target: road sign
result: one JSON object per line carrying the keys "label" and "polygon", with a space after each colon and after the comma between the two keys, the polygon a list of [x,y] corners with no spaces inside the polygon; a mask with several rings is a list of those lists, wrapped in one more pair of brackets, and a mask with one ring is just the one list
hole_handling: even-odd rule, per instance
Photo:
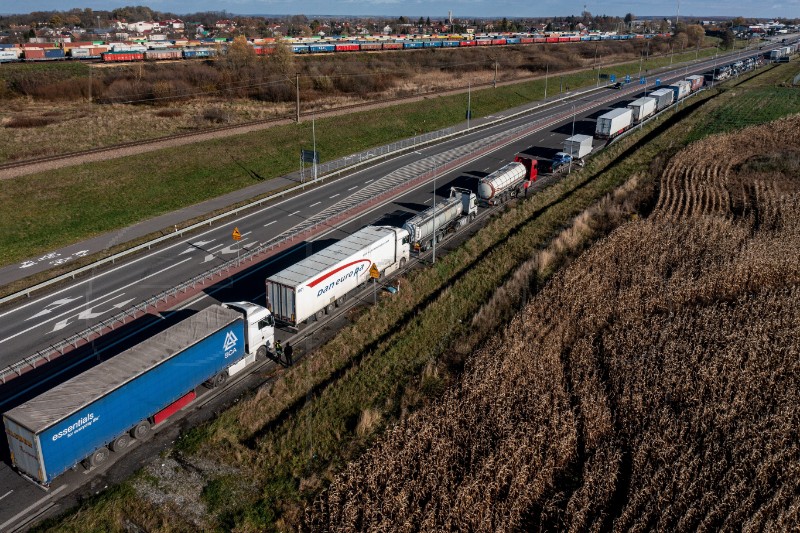
{"label": "road sign", "polygon": [[241,240],[242,237],[238,227],[235,227],[232,234],[233,240],[237,241]]}
{"label": "road sign", "polygon": [[625,78],[625,83],[630,83],[631,79],[630,75],[626,75]]}
{"label": "road sign", "polygon": [[655,81],[655,85],[658,86],[662,85],[661,84],[661,82],[660,78],[657,78]]}
{"label": "road sign", "polygon": [[611,74],[609,78],[610,82],[612,83],[616,82],[616,75],[612,74]]}
{"label": "road sign", "polygon": [[639,83],[643,85],[647,84],[646,83],[646,78],[644,77],[640,77]]}
{"label": "road sign", "polygon": [[371,278],[376,279],[380,278],[380,273],[378,268],[376,264],[374,262],[369,270]]}
{"label": "road sign", "polygon": [[319,164],[319,152],[311,150],[307,150],[301,149],[301,158],[302,162],[307,163],[315,163]]}

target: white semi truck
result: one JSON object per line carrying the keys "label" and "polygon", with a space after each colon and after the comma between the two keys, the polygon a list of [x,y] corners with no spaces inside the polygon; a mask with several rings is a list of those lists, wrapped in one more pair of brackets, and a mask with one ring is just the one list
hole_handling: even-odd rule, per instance
{"label": "white semi truck", "polygon": [[408,230],[387,226],[367,226],[346,238],[273,275],[266,279],[267,306],[271,311],[276,320],[295,326],[303,322],[309,323],[322,318],[344,302],[356,288],[370,279],[370,270],[373,264],[383,276],[404,268],[410,256],[410,240]]}

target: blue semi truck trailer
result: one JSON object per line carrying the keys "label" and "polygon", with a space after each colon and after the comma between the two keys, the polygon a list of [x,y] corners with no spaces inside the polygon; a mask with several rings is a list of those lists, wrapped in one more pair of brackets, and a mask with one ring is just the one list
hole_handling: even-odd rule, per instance
{"label": "blue semi truck trailer", "polygon": [[148,435],[152,426],[160,423],[195,398],[195,388],[204,383],[210,387],[218,386],[271,349],[274,342],[274,321],[269,310],[246,301],[209,307],[157,334],[137,345],[5,413],[3,417],[13,465],[23,475],[47,487],[61,473],[82,463],[88,468],[104,463],[112,452],[119,453],[130,445],[134,439],[141,439]]}

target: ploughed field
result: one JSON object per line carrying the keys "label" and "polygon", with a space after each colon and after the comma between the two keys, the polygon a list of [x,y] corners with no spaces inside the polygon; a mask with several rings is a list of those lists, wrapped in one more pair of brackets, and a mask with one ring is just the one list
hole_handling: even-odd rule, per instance
{"label": "ploughed field", "polygon": [[800,332],[800,155],[800,115],[701,141],[682,150],[666,164],[652,214],[622,225],[561,272],[503,329],[470,358],[462,379],[435,403],[387,432],[361,459],[349,465],[307,511],[307,524],[312,531],[418,530],[630,530],[693,531],[699,529],[793,530],[800,526],[800,348],[796,340]]}

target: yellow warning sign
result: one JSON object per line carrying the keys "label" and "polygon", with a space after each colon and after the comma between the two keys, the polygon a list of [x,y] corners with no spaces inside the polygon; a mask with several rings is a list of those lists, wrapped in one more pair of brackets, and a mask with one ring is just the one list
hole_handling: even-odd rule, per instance
{"label": "yellow warning sign", "polygon": [[380,278],[380,273],[378,268],[376,264],[374,263],[373,263],[370,269],[370,274],[371,278],[377,279]]}
{"label": "yellow warning sign", "polygon": [[233,231],[232,236],[235,241],[237,241],[241,240],[242,237],[238,227],[235,227]]}

